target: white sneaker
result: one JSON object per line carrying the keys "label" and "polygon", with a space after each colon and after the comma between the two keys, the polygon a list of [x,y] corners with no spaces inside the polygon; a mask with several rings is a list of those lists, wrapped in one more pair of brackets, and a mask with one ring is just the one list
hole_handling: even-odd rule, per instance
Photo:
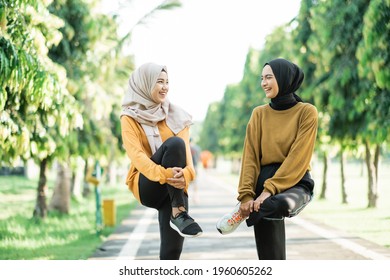
{"label": "white sneaker", "polygon": [[231,213],[226,214],[217,222],[216,227],[219,232],[224,235],[228,234],[234,231],[245,219],[239,213],[240,204],[239,202]]}

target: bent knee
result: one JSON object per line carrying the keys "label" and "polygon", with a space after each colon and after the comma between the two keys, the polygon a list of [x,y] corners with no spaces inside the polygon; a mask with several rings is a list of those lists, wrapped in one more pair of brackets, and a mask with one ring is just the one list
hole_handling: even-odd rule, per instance
{"label": "bent knee", "polygon": [[169,138],[165,141],[165,143],[166,145],[171,146],[177,148],[185,148],[185,143],[183,139],[177,136],[173,136]]}

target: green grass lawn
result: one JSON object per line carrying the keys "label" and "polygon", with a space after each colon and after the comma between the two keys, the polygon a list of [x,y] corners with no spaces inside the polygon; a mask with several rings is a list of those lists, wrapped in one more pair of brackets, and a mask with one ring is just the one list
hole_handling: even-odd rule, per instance
{"label": "green grass lawn", "polygon": [[[71,203],[71,211],[69,215],[63,215],[51,212],[45,220],[32,219],[32,215],[35,204],[37,181],[15,176],[0,176],[0,199],[2,207],[0,214],[0,260],[34,260],[38,259],[63,260],[70,260],[87,259],[115,228],[106,226],[98,235],[96,228],[96,205],[93,187],[90,197],[78,201],[74,199]],[[118,225],[136,203],[124,184],[116,187],[101,185],[101,199],[114,199],[116,208],[116,220]],[[53,183],[49,182],[48,203],[51,197]]]}

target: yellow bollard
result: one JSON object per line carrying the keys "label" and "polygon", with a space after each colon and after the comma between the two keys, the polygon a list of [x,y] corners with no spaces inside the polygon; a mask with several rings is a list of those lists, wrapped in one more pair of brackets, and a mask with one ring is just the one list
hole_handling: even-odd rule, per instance
{"label": "yellow bollard", "polygon": [[112,199],[105,199],[107,200],[103,200],[103,205],[104,221],[104,225],[107,226],[115,226],[116,222],[116,214],[115,201]]}

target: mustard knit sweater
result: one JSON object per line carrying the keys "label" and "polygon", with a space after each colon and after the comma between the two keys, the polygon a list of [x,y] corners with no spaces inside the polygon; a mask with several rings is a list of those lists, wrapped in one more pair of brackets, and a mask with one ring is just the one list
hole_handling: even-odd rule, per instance
{"label": "mustard knit sweater", "polygon": [[[128,116],[121,116],[121,124],[123,144],[131,163],[126,179],[126,183],[138,201],[140,201],[139,191],[138,187],[139,175],[141,173],[147,178],[152,181],[158,182],[161,184],[165,184],[168,178],[173,178],[173,173],[172,168],[167,168],[155,163],[150,159],[152,155],[148,141],[142,126],[132,118]],[[175,135],[177,136],[183,139],[186,145],[186,157],[187,165],[183,170],[184,177],[186,182],[185,192],[187,192],[188,188],[190,182],[195,179],[195,171],[193,165],[189,141],[189,127],[187,127]],[[166,141],[170,137],[175,136],[173,132],[169,128],[164,120],[157,124],[162,141]]]}
{"label": "mustard knit sweater", "polygon": [[316,109],[312,104],[300,102],[291,108],[279,111],[271,108],[268,104],[257,107],[253,110],[252,115],[248,123],[247,128],[243,151],[241,171],[238,189],[238,200],[243,203],[248,201],[254,199],[257,180],[262,166],[274,163],[283,163],[273,177],[266,180],[264,184],[265,190],[274,195],[283,191],[297,184],[307,171],[310,170],[310,164],[315,144],[318,121],[318,114]]}

